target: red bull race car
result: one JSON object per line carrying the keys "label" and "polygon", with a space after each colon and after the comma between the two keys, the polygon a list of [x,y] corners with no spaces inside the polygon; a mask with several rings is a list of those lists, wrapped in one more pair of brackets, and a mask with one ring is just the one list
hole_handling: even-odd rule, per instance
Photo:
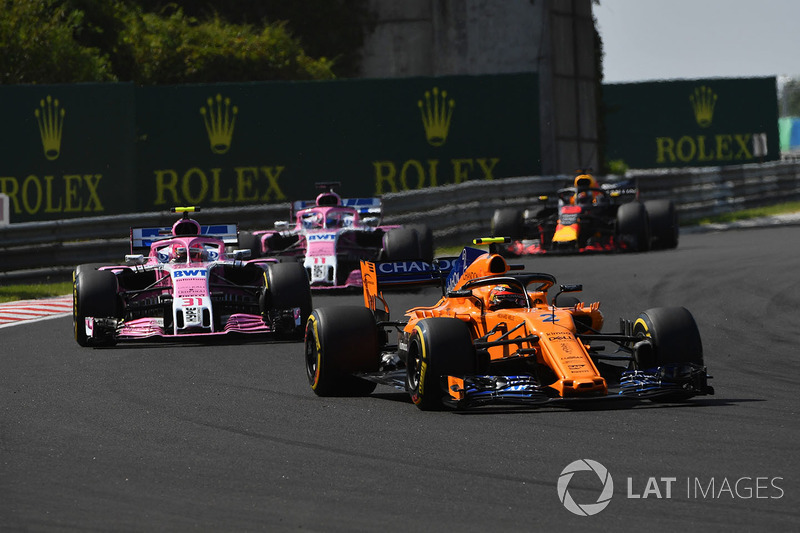
{"label": "red bull race car", "polygon": [[317,183],[323,191],[312,201],[297,201],[292,204],[291,221],[275,221],[275,230],[241,233],[241,246],[251,249],[254,255],[300,262],[306,270],[312,289],[337,289],[362,286],[359,265],[361,260],[415,260],[432,261],[434,246],[431,229],[424,225],[401,226],[381,225],[382,205],[380,198],[342,198],[333,190],[339,183]]}
{"label": "red bull race car", "polygon": [[498,237],[511,237],[511,242],[501,248],[501,252],[510,256],[533,254],[626,251],[641,251],[674,248],[678,245],[679,227],[676,208],[671,200],[651,200],[643,202],[638,200],[638,190],[633,179],[599,185],[591,174],[580,174],[575,178],[573,186],[559,189],[554,196],[541,196],[539,207],[523,210],[508,208],[496,210],[492,219],[492,235]]}
{"label": "red bull race car", "polygon": [[[419,262],[364,263],[361,267],[365,305],[315,308],[307,321],[305,339],[305,366],[310,387],[318,396],[354,396],[370,394],[379,383],[406,391],[419,409],[467,408],[493,404],[521,404],[535,406],[615,399],[681,401],[696,395],[714,394],[708,382],[700,333],[691,313],[683,307],[659,307],[646,310],[633,320],[621,320],[618,332],[602,333],[604,319],[598,302],[587,303],[563,294],[581,291],[582,285],[558,285],[551,274],[525,271],[508,263],[503,256],[468,246],[458,258],[441,258],[430,264]],[[406,310],[400,318],[392,319],[382,290],[391,287],[411,287],[426,284],[441,285],[442,295],[438,302]],[[475,242],[496,242],[503,239],[483,239]]]}
{"label": "red bull race car", "polygon": [[248,260],[251,250],[226,250],[236,246],[238,239],[237,224],[202,225],[187,216],[197,208],[187,207],[172,210],[184,214],[172,227],[131,228],[131,252],[120,265],[80,264],[73,273],[73,317],[75,339],[80,346],[111,346],[118,342],[147,339],[196,340],[233,333],[262,334],[281,339],[302,339],[305,322],[311,310],[311,295],[305,269],[298,263],[282,263],[267,258]]}

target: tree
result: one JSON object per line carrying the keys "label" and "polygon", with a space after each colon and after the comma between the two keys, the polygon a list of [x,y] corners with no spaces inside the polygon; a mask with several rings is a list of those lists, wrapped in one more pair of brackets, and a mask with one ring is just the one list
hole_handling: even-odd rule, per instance
{"label": "tree", "polygon": [[780,94],[780,116],[800,116],[800,80],[794,79],[790,79],[784,84]]}
{"label": "tree", "polygon": [[5,0],[0,18],[0,83],[50,83],[92,81],[112,81],[116,79],[108,56],[98,49],[81,45],[73,36],[81,30],[84,21],[83,12],[69,8],[55,0]]}
{"label": "tree", "polygon": [[261,27],[226,23],[217,16],[203,21],[185,15],[179,7],[166,16],[134,10],[125,15],[125,28],[120,35],[120,47],[128,50],[136,67],[132,75],[133,82],[148,84],[311,79],[329,79],[334,77],[331,68],[332,62],[325,58],[314,59],[307,56],[298,41],[291,36],[283,23],[268,24]]}
{"label": "tree", "polygon": [[[142,84],[172,84],[198,82],[324,79],[333,78],[335,61],[323,52],[314,57],[306,52],[299,38],[293,35],[289,22],[266,18],[281,2],[247,0],[213,1],[178,0],[172,3],[155,0],[0,0],[0,83],[59,83],[105,81],[132,81]],[[307,0],[303,2],[290,2],[296,16],[303,18],[303,5],[320,4],[316,12],[320,35],[335,35],[343,32],[329,30],[340,20],[330,14],[337,11],[343,17],[349,4],[363,4],[364,0]],[[324,39],[313,41],[322,49]],[[184,11],[180,4],[191,6],[191,11]],[[236,15],[234,23],[225,18]]]}

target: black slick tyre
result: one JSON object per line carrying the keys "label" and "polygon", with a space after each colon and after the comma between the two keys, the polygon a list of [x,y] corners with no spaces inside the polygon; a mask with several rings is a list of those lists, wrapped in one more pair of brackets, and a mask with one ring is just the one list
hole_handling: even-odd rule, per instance
{"label": "black slick tyre", "polygon": [[259,237],[247,231],[239,231],[238,244],[239,249],[246,249],[251,251],[251,257],[256,258],[261,257],[262,253],[261,248],[261,241]]}
{"label": "black slick tyre", "polygon": [[406,227],[411,229],[417,233],[417,237],[419,250],[417,258],[429,263],[433,261],[434,255],[434,247],[433,234],[431,228],[424,224],[415,224]]}
{"label": "black slick tyre", "polygon": [[635,359],[638,369],[645,369],[675,363],[691,363],[703,365],[703,351],[701,337],[696,323],[690,312],[685,307],[660,307],[647,310],[640,314],[634,324],[633,333],[650,339],[653,351],[645,350]]}
{"label": "black slick tyre", "polygon": [[643,203],[639,202],[630,202],[619,206],[616,219],[616,232],[617,240],[627,245],[632,251],[642,252],[650,250],[650,229],[646,210]]}
{"label": "black slick tyre", "polygon": [[511,208],[495,209],[491,223],[491,230],[492,236],[499,237],[509,237],[513,240],[519,240],[523,238],[523,216],[520,210]]}
{"label": "black slick tyre", "polygon": [[417,233],[414,229],[408,228],[398,228],[389,230],[384,237],[384,256],[387,261],[410,261],[419,259],[420,248]]}
{"label": "black slick tyre", "polygon": [[453,318],[438,317],[420,320],[415,326],[414,330],[410,336],[407,362],[406,387],[414,404],[421,410],[437,410],[442,408],[446,385],[444,381],[447,376],[462,376],[474,374],[476,366],[476,355],[469,328],[463,321]]}
{"label": "black slick tyre", "polygon": [[307,274],[302,264],[296,262],[270,263],[267,267],[266,274],[266,291],[260,303],[262,314],[267,315],[270,310],[282,310],[300,308],[300,325],[292,328],[288,331],[279,332],[291,338],[299,340],[303,337],[304,326],[311,312],[312,302],[311,292]]}
{"label": "black slick tyre", "polygon": [[314,309],[306,323],[305,338],[305,362],[307,377],[312,390],[317,396],[362,396],[370,394],[376,388],[376,383],[354,376],[360,372],[372,372],[377,370],[380,356],[380,347],[378,330],[372,311],[366,307],[348,306],[331,307]]}
{"label": "black slick tyre", "polygon": [[679,238],[679,225],[677,213],[674,203],[670,200],[649,200],[644,203],[649,221],[653,249],[672,249],[677,247]]}
{"label": "black slick tyre", "polygon": [[81,346],[109,346],[115,343],[113,336],[109,335],[102,338],[91,338],[87,336],[85,328],[85,318],[119,318],[121,314],[121,307],[117,292],[118,287],[116,277],[113,272],[83,268],[73,274],[73,329],[76,342]]}

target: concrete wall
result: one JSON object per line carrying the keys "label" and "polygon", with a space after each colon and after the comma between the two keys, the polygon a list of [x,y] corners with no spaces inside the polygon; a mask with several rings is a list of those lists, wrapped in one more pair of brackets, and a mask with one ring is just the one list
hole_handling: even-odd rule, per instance
{"label": "concrete wall", "polygon": [[371,0],[371,8],[377,19],[374,31],[367,37],[362,55],[361,77],[398,77],[535,72],[540,76],[541,149],[543,173],[570,173],[578,167],[598,167],[597,130],[593,24],[590,0],[402,0]]}

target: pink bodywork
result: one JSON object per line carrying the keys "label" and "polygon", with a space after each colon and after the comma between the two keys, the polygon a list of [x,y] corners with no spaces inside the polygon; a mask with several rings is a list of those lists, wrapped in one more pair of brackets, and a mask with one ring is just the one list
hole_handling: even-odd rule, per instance
{"label": "pink bodywork", "polygon": [[[258,315],[239,313],[231,314],[219,330],[213,330],[213,322],[210,318],[213,312],[209,284],[209,277],[215,264],[241,262],[225,256],[225,243],[221,240],[205,236],[187,236],[152,242],[145,264],[138,266],[103,267],[104,270],[120,271],[128,269],[156,270],[156,282],[153,288],[164,290],[148,291],[142,298],[155,298],[173,295],[173,325],[180,312],[185,325],[177,334],[165,330],[161,318],[146,317],[125,321],[117,331],[117,340],[129,340],[156,337],[174,338],[179,337],[203,337],[233,333],[270,333],[273,329]],[[182,247],[186,250],[203,250],[203,258],[193,257],[188,253],[184,262],[176,262],[171,255],[175,247]],[[277,259],[264,258],[243,262],[252,263],[277,262]],[[86,328],[89,333],[94,326],[92,318],[86,318]],[[301,312],[299,308],[295,312],[295,321],[299,324]],[[204,325],[204,312],[209,319]],[[135,294],[130,301],[137,299]]]}

